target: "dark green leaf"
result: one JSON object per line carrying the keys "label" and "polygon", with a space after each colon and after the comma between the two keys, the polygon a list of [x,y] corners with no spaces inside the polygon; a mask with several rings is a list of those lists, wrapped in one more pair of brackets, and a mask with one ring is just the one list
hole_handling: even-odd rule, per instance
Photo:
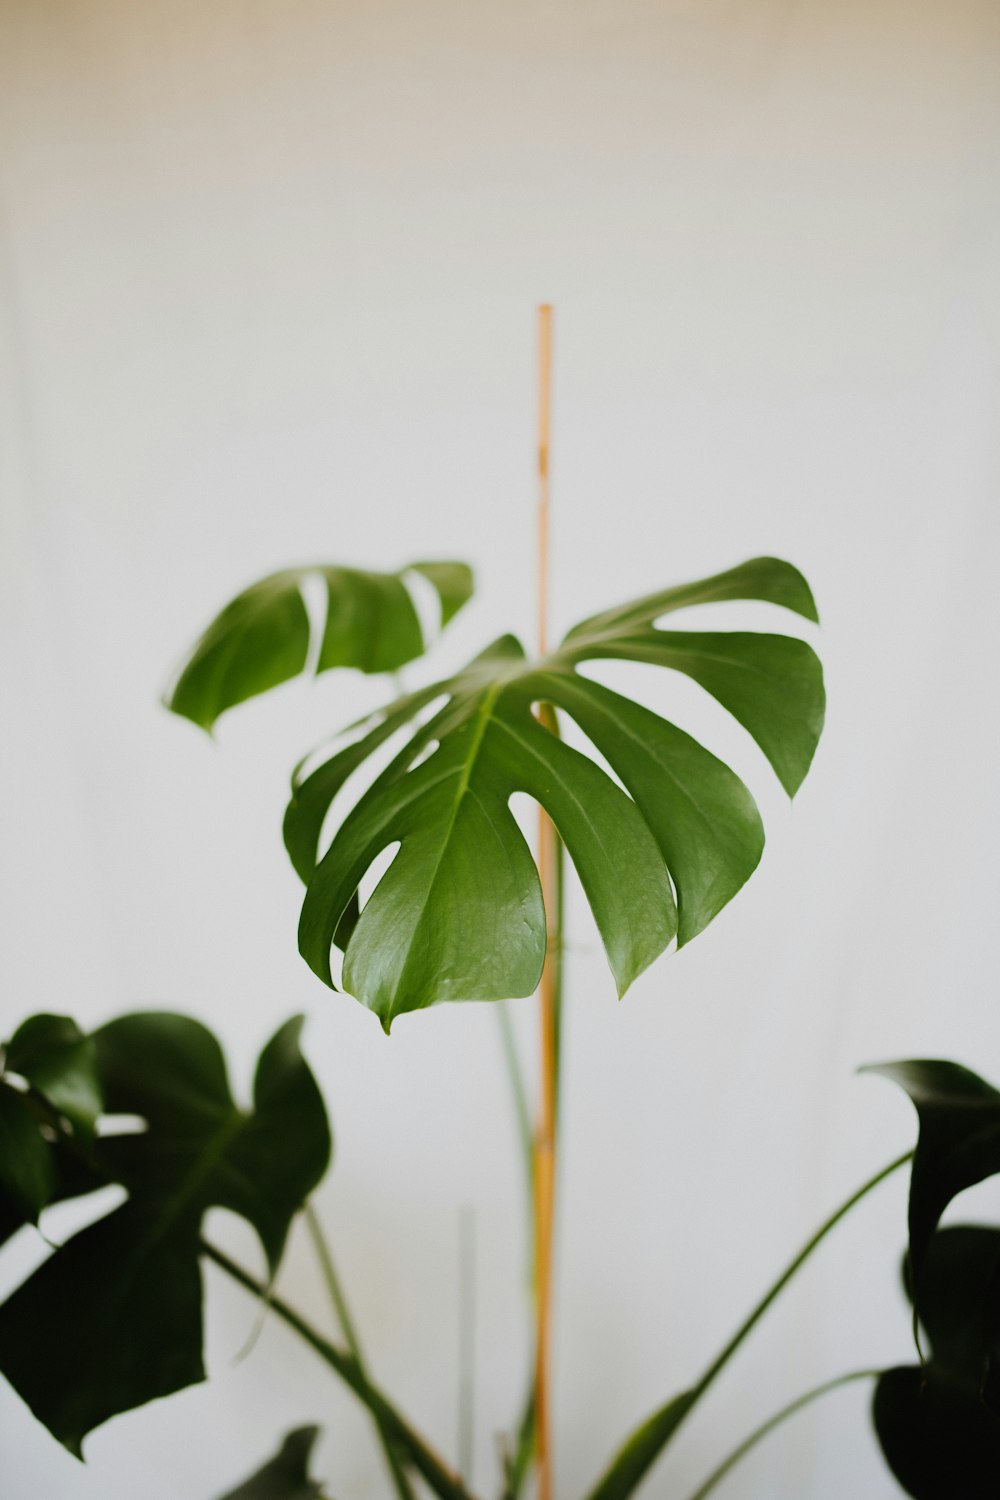
{"label": "dark green leaf", "polygon": [[925,1370],[915,1366],[887,1370],[878,1379],[873,1402],[873,1418],[883,1454],[898,1482],[914,1500],[995,1500],[1000,1488],[1000,1419],[963,1386],[954,1384],[935,1369]]}
{"label": "dark green leaf", "polygon": [[78,1458],[85,1434],[111,1417],[202,1380],[201,1280],[198,1259],[198,1215],[171,1219],[162,1219],[154,1202],[126,1204],[69,1240],[0,1307],[0,1370],[41,1422]]}
{"label": "dark green leaf", "polygon": [[191,652],[166,700],[168,707],[210,731],[223,711],[306,671],[314,638],[302,590],[307,579],[318,578],[325,589],[326,614],[318,636],[315,671],[344,666],[370,673],[393,672],[423,652],[428,644],[406,581],[408,574],[418,573],[432,584],[440,599],[442,627],[448,622],[472,594],[472,573],[465,564],[455,562],[418,563],[392,574],[326,566],[289,568],[260,580],[235,597],[208,627]]}
{"label": "dark green leaf", "polygon": [[[886,1461],[901,1485],[917,1500],[977,1500],[996,1495],[1000,1471],[1000,1416],[997,1411],[995,1383],[998,1350],[997,1275],[1000,1258],[1000,1230],[983,1226],[955,1226],[934,1232],[925,1248],[922,1267],[920,1316],[931,1350],[926,1365],[890,1369],[880,1376],[873,1399],[873,1420]],[[909,1255],[904,1260],[904,1284],[912,1291]]]}
{"label": "dark green leaf", "polygon": [[255,1226],[274,1274],[292,1217],[322,1177],[330,1155],[330,1134],[320,1093],[298,1049],[301,1017],[286,1023],[264,1049],[256,1071],[254,1111],[243,1113],[231,1099],[222,1052],[210,1031],[188,1017],[147,1012],[117,1019],[93,1034],[98,1071],[108,1113],[141,1116],[146,1127],[137,1133],[105,1134],[77,1149],[69,1139],[56,1143],[56,1195],[68,1196],[103,1183],[120,1183],[129,1194],[125,1205],[68,1241],[0,1307],[0,1369],[54,1435],[78,1455],[84,1434],[110,1416],[201,1379],[201,1284],[198,1263],[200,1224],[209,1206],[229,1207]]}
{"label": "dark green leaf", "polygon": [[255,1082],[255,1107],[252,1115],[239,1111],[230,1094],[222,1053],[212,1033],[193,1019],[168,1013],[140,1013],[116,1019],[94,1034],[109,1112],[141,1115],[148,1123],[148,1133],[109,1138],[103,1150],[117,1177],[134,1197],[153,1195],[162,1214],[180,1214],[214,1205],[233,1209],[256,1227],[274,1273],[292,1219],[324,1174],[330,1157],[329,1126],[319,1090],[297,1046],[303,1018],[287,1021],[261,1054]]}
{"label": "dark green leaf", "polygon": [[7,1047],[5,1063],[7,1070],[23,1077],[63,1116],[78,1130],[86,1134],[92,1134],[102,1107],[94,1046],[69,1017],[41,1014],[29,1018],[20,1026]]}
{"label": "dark green leaf", "polygon": [[[718,577],[649,597],[581,624],[541,663],[529,663],[515,638],[503,637],[459,674],[393,704],[361,735],[307,775],[297,774],[284,827],[289,854],[308,886],[300,926],[300,951],[318,975],[331,984],[331,944],[346,941],[342,986],[375,1011],[387,1029],[395,1015],[446,999],[501,998],[529,994],[537,984],[545,953],[546,925],[536,867],[508,803],[523,791],[545,806],[577,867],[621,994],[674,938],[686,943],[706,926],[753,872],[763,848],[763,829],[751,795],[732,771],[680,729],[577,672],[583,661],[617,657],[669,666],[697,680],[739,720],[762,748],[790,794],[805,776],[821,730],[824,700],[820,665],[805,641],[770,635],[666,632],[655,621],[674,608],[727,598],[766,599],[814,617],[811,595],[797,570],[775,559],[757,559]],[[353,771],[433,701],[446,700],[412,736],[346,817],[322,860],[316,863],[322,828],[332,801]],[[567,746],[534,717],[537,703],[552,704],[572,717],[609,764],[626,792],[592,759]],[[358,919],[344,923],[365,873],[381,853],[395,844],[399,849]]]}
{"label": "dark green leaf", "polygon": [[9,1233],[25,1222],[36,1223],[40,1213],[52,1195],[55,1179],[49,1148],[40,1132],[38,1122],[30,1110],[26,1096],[0,1080],[0,1201],[5,1204],[3,1215]]}
{"label": "dark green leaf", "polygon": [[288,1433],[277,1455],[243,1483],[219,1500],[319,1500],[322,1495],[322,1485],[309,1477],[309,1460],[318,1435],[318,1427],[306,1426]]}
{"label": "dark green leaf", "polygon": [[1000,1171],[1000,1093],[976,1074],[953,1062],[934,1060],[912,1060],[868,1067],[860,1071],[883,1075],[900,1085],[911,1097],[919,1118],[919,1136],[912,1169],[909,1208],[909,1243],[918,1311],[923,1311],[921,1277],[927,1247],[945,1209],[960,1192]]}
{"label": "dark green leaf", "polygon": [[658,1457],[697,1399],[697,1389],[680,1393],[656,1412],[629,1439],[625,1445],[615,1456],[605,1473],[588,1496],[588,1500],[622,1500],[631,1495]]}
{"label": "dark green leaf", "polygon": [[[963,1383],[975,1394],[983,1393],[998,1359],[995,1291],[1000,1260],[1000,1229],[978,1225],[962,1226],[939,1229],[932,1237],[927,1250],[921,1281],[920,1319],[930,1345],[932,1364],[955,1382]],[[908,1256],[904,1260],[904,1283],[912,1296]]]}

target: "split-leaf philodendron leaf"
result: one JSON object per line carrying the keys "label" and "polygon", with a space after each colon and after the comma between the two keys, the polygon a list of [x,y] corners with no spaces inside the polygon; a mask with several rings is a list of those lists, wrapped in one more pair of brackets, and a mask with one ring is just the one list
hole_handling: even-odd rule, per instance
{"label": "split-leaf philodendron leaf", "polygon": [[[203,1215],[212,1206],[228,1207],[254,1225],[274,1274],[293,1217],[323,1176],[330,1156],[330,1133],[321,1094],[298,1048],[301,1017],[286,1023],[265,1047],[257,1065],[252,1112],[239,1109],[231,1096],[221,1049],[210,1031],[193,1019],[166,1013],[141,1013],[116,1019],[89,1037],[105,1116],[140,1116],[144,1127],[138,1131],[75,1130],[68,1110],[57,1111],[36,1091],[20,1092],[0,1079],[0,1099],[22,1104],[49,1163],[43,1185],[28,1193],[22,1183],[0,1173],[0,1226],[11,1232],[51,1203],[116,1183],[128,1193],[125,1202],[67,1240],[0,1307],[0,1371],[53,1434],[79,1457],[84,1436],[108,1418],[203,1379],[199,1237]],[[42,1027],[21,1030],[38,1040]],[[24,1118],[17,1126],[25,1146]]]}
{"label": "split-leaf philodendron leaf", "polygon": [[254,1474],[235,1489],[226,1493],[220,1500],[322,1500],[322,1486],[309,1476],[309,1461],[318,1436],[318,1427],[306,1425],[287,1434],[278,1453]]}
{"label": "split-leaf philodendron leaf", "polygon": [[[920,1318],[931,1347],[927,1363],[887,1370],[879,1378],[873,1398],[873,1420],[886,1462],[907,1493],[918,1500],[994,1500],[1000,1484],[1000,1407],[997,1381],[1000,1328],[1000,1229],[979,1225],[947,1227],[932,1234],[925,1248],[922,1271]],[[910,1290],[909,1257],[904,1262],[904,1281]]]}
{"label": "split-leaf philodendron leaf", "polygon": [[[798,570],[778,559],[757,558],[719,575],[643,598],[580,623],[541,661],[529,662],[515,637],[503,636],[456,676],[402,698],[361,726],[365,732],[306,776],[297,773],[285,822],[286,846],[307,887],[300,924],[300,951],[317,974],[332,985],[331,945],[345,947],[341,986],[377,1013],[387,1030],[394,1016],[444,1000],[506,998],[530,994],[538,984],[545,954],[546,920],[536,866],[508,803],[515,793],[526,792],[548,811],[576,867],[603,940],[620,995],[675,937],[683,945],[701,931],[742,886],[759,862],[765,836],[754,800],[734,772],[680,728],[577,671],[582,663],[614,658],[669,667],[694,679],[738,720],[757,742],[790,796],[798,789],[811,763],[824,720],[824,694],[820,662],[805,640],[771,633],[665,631],[655,622],[680,608],[728,600],[762,600],[816,620],[812,594]],[[317,863],[322,826],[335,796],[354,769],[433,703],[435,708],[350,812]],[[535,717],[538,704],[552,705],[574,720],[619,779],[562,740]],[[363,910],[357,910],[358,884],[380,854],[394,844],[400,846]]]}
{"label": "split-leaf philodendron leaf", "polygon": [[[327,565],[289,568],[263,578],[236,596],[209,625],[188,657],[166,699],[167,707],[210,731],[223,712],[304,672],[312,660],[317,674],[336,667],[349,667],[371,674],[396,671],[422,653],[428,644],[409,584],[414,577],[422,578],[437,594],[442,629],[472,596],[472,572],[464,562],[417,562],[392,574]],[[314,633],[302,588],[314,579],[321,581],[326,601],[325,619]]]}

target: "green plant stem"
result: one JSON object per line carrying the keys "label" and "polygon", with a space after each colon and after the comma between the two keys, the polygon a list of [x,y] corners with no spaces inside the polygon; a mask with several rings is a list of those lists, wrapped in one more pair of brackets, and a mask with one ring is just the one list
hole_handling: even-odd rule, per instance
{"label": "green plant stem", "polygon": [[705,1391],[794,1276],[828,1234],[847,1214],[859,1202],[870,1192],[912,1159],[914,1153],[911,1149],[889,1163],[866,1182],[827,1218],[757,1305],[698,1383],[696,1389],[699,1395]]}
{"label": "green plant stem", "polygon": [[627,1500],[692,1410],[782,1291],[829,1233],[852,1208],[876,1187],[913,1158],[912,1150],[896,1158],[867,1181],[829,1216],[790,1263],[693,1387],[668,1402],[631,1433],[589,1495],[587,1500]]}
{"label": "green plant stem", "polygon": [[534,1140],[526,1083],[507,1002],[502,1002],[494,1007],[498,1020],[505,1065],[510,1087],[522,1156],[528,1201],[532,1201],[534,1176],[533,1150]]}
{"label": "green plant stem", "polygon": [[765,1437],[786,1420],[808,1405],[828,1393],[847,1384],[861,1380],[877,1378],[881,1371],[868,1369],[851,1372],[838,1377],[808,1391],[785,1406],[759,1426],[724,1459],[690,1498],[690,1500],[704,1500],[716,1487],[729,1471],[733,1468]]}
{"label": "green plant stem", "polygon": [[827,1219],[807,1242],[751,1313],[700,1380],[696,1388],[699,1395],[707,1389],[779,1295],[828,1234],[858,1202],[890,1176],[912,1159],[914,1152],[910,1150],[895,1159],[869,1179],[836,1210]]}
{"label": "green plant stem", "polygon": [[457,1447],[459,1470],[464,1479],[471,1480],[473,1461],[475,1423],[476,1307],[476,1232],[475,1209],[467,1204],[461,1211],[459,1226],[458,1327],[458,1378]]}
{"label": "green plant stem", "polygon": [[332,1344],[320,1334],[297,1312],[225,1253],[203,1239],[200,1246],[202,1254],[262,1302],[269,1310],[302,1338],[313,1350],[348,1386],[384,1426],[392,1441],[441,1500],[472,1500],[462,1480],[430,1447],[381,1393],[372,1385],[351,1355]]}
{"label": "green plant stem", "polygon": [[[329,1245],[316,1212],[311,1204],[307,1204],[304,1210],[305,1223],[313,1245],[329,1297],[349,1351],[363,1379],[368,1380],[367,1369],[356,1330],[346,1300]],[[380,1416],[373,1411],[372,1417],[385,1458],[399,1500],[415,1500],[414,1492],[402,1468],[395,1446]]]}

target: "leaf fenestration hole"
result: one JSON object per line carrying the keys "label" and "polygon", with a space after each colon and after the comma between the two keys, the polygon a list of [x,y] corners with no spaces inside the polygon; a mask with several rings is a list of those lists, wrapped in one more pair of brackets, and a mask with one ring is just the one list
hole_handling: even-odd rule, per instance
{"label": "leaf fenestration hole", "polygon": [[440,597],[430,580],[423,575],[413,571],[406,571],[402,576],[403,583],[411,598],[419,620],[422,634],[425,645],[434,640],[442,631],[442,605]]}
{"label": "leaf fenestration hole", "polygon": [[299,583],[299,591],[309,620],[309,639],[307,657],[304,671],[306,675],[315,675],[317,667],[328,614],[329,596],[325,581],[316,571],[308,570],[302,576]]}
{"label": "leaf fenestration hole", "polygon": [[359,898],[362,911],[376,888],[389,868],[401,846],[398,840],[385,847],[371,864],[359,883]]}

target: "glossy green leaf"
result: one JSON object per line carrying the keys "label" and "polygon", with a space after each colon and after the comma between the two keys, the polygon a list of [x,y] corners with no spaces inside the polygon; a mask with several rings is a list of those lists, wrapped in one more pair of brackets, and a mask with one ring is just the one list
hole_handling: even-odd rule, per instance
{"label": "glossy green leaf", "polygon": [[[1000,1257],[1000,1231],[983,1226],[956,1226],[935,1232],[926,1246],[921,1281],[922,1303],[920,1315],[931,1348],[926,1365],[894,1368],[880,1375],[873,1398],[873,1420],[886,1462],[906,1492],[918,1500],[983,1500],[996,1495],[1000,1474],[1000,1418],[995,1401],[983,1399],[995,1378],[998,1341],[997,1292]],[[905,1279],[909,1285],[907,1257]]]}
{"label": "glossy green leaf", "polygon": [[[237,595],[207,628],[190,653],[165,701],[170,709],[210,731],[222,712],[304,672],[312,659],[317,673],[336,667],[351,667],[366,673],[393,672],[424,652],[428,643],[406,579],[416,573],[432,585],[440,603],[442,628],[472,595],[471,569],[459,562],[416,563],[393,574],[327,566],[290,568],[264,578]],[[325,594],[325,618],[315,637],[302,589],[311,578],[320,580]]]}
{"label": "glossy green leaf", "polygon": [[[78,1456],[86,1433],[109,1417],[203,1378],[199,1240],[202,1218],[210,1206],[229,1207],[255,1226],[274,1275],[292,1218],[323,1175],[331,1153],[329,1129],[321,1096],[298,1048],[301,1017],[286,1023],[262,1052],[255,1078],[253,1111],[243,1112],[233,1101],[219,1044],[204,1026],[188,1018],[162,1012],[120,1017],[93,1034],[98,1074],[108,1114],[140,1115],[146,1128],[78,1143],[80,1172],[57,1179],[57,1189],[119,1183],[128,1193],[126,1204],[68,1240],[0,1308],[0,1369],[51,1432]],[[72,1159],[73,1141],[64,1140],[59,1148]]]}
{"label": "glossy green leaf", "polygon": [[1000,1172],[1000,1093],[972,1071],[952,1062],[936,1060],[911,1060],[867,1067],[861,1070],[889,1078],[905,1090],[918,1110],[919,1136],[912,1169],[909,1204],[909,1243],[918,1311],[923,1312],[922,1270],[927,1248],[944,1211],[959,1192]]}
{"label": "glossy green leaf", "polygon": [[[400,700],[361,727],[361,734],[307,775],[296,773],[284,834],[293,863],[308,884],[300,926],[300,950],[317,975],[332,984],[331,945],[346,942],[342,984],[389,1025],[395,1015],[447,999],[489,999],[526,995],[536,987],[544,959],[546,922],[535,864],[508,803],[520,791],[545,806],[575,864],[601,934],[620,995],[676,936],[681,945],[703,930],[752,873],[763,849],[763,828],[750,792],[729,768],[679,728],[577,671],[586,661],[619,658],[668,666],[697,680],[742,723],[767,756],[786,789],[793,794],[807,772],[823,724],[824,698],[820,664],[808,643],[770,634],[672,632],[655,623],[670,610],[720,599],[765,599],[815,618],[811,595],[797,570],[777,559],[756,559],[729,572],[607,612],[574,629],[542,662],[529,663],[515,638],[503,637],[455,677]],[[416,719],[409,740],[350,811],[317,865],[322,828],[335,795],[369,756]],[[533,711],[539,702],[556,706],[576,722],[619,780],[540,724]],[[397,844],[393,860],[356,920],[351,912],[361,879],[379,855]],[[417,716],[443,698],[426,723]]]}
{"label": "glossy green leaf", "polygon": [[92,1134],[102,1107],[102,1102],[93,1041],[82,1033],[70,1017],[48,1014],[39,1014],[28,1019],[18,1028],[6,1049],[5,1066],[8,1071],[21,1076],[79,1131]]}
{"label": "glossy green leaf", "polygon": [[309,1475],[310,1458],[318,1436],[318,1427],[305,1426],[288,1433],[276,1456],[235,1489],[226,1493],[220,1500],[322,1500],[322,1486]]}

